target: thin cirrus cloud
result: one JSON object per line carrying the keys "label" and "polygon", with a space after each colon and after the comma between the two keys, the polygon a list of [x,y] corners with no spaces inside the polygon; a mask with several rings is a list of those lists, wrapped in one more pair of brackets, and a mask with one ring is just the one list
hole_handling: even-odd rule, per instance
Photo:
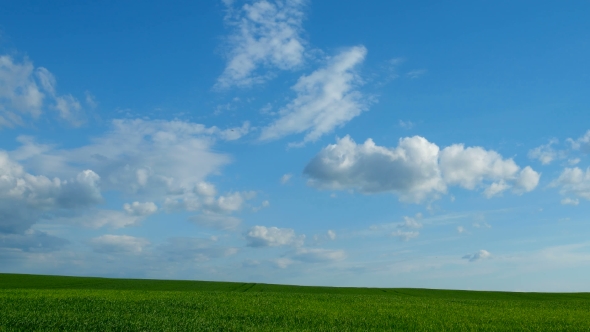
{"label": "thin cirrus cloud", "polygon": [[309,178],[308,184],[319,189],[344,190],[354,189],[364,193],[395,192],[402,201],[417,203],[429,198],[434,199],[447,192],[447,186],[457,185],[470,190],[484,187],[484,194],[487,198],[497,195],[510,188],[517,194],[532,191],[537,185],[541,175],[528,166],[522,169],[511,159],[505,159],[497,152],[477,147],[465,147],[461,144],[452,145],[441,150],[437,145],[420,136],[408,137],[400,139],[398,146],[392,148],[377,146],[370,138],[364,144],[357,144],[348,135],[321,150],[305,167],[304,172]]}
{"label": "thin cirrus cloud", "polygon": [[[25,58],[20,62],[7,55],[1,55],[0,60],[0,128],[25,125],[25,118],[38,119],[47,108],[58,114],[60,118],[75,126],[81,125],[84,121],[84,107],[76,98],[69,94],[60,96],[56,91],[56,79],[50,71],[42,67],[35,67],[31,61]],[[91,97],[87,106],[91,108],[96,105]]]}
{"label": "thin cirrus cloud", "polygon": [[356,67],[364,61],[367,51],[364,46],[357,46],[343,51],[329,60],[326,66],[313,72],[309,75],[300,77],[298,81],[292,88],[298,95],[291,102],[279,111],[279,118],[263,129],[259,138],[262,141],[275,140],[293,134],[306,133],[302,141],[291,146],[300,146],[306,143],[315,141],[324,135],[331,132],[336,128],[343,125],[366,110],[370,102],[361,92],[356,89],[361,82],[360,78],[354,71]]}
{"label": "thin cirrus cloud", "polygon": [[[269,1],[263,0],[249,4],[245,4],[240,8],[234,8],[234,1],[224,1],[228,8],[226,23],[234,30],[228,39],[229,50],[227,55],[228,61],[224,71],[217,81],[215,88],[228,88],[232,86],[244,87],[262,83],[273,76],[272,71],[276,68],[283,70],[291,70],[301,66],[305,59],[305,42],[301,36],[305,1],[301,0]],[[261,73],[259,69],[267,69],[271,72]]]}

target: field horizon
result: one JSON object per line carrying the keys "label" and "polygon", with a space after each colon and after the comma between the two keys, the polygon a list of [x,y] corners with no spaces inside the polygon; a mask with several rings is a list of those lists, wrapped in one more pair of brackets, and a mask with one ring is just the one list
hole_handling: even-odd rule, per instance
{"label": "field horizon", "polygon": [[112,331],[135,331],[156,330],[179,331],[346,331],[366,330],[372,331],[496,331],[500,330],[523,331],[551,330],[556,331],[590,330],[590,293],[547,293],[480,291],[409,288],[380,288],[305,286],[232,282],[58,276],[0,273],[0,331],[53,331],[57,330]]}

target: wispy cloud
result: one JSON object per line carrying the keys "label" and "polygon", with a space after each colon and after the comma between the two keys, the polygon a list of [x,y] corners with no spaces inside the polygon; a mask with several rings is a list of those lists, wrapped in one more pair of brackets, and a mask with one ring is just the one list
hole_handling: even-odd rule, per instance
{"label": "wispy cloud", "polygon": [[361,82],[359,76],[355,74],[354,70],[364,59],[367,51],[364,46],[357,46],[344,51],[329,60],[325,67],[317,70],[311,74],[300,78],[293,88],[298,96],[285,107],[279,111],[280,118],[261,130],[260,140],[264,141],[275,140],[293,134],[306,133],[302,143],[292,145],[299,145],[317,140],[323,135],[331,132],[337,127],[343,125],[368,108],[369,101],[356,88]]}
{"label": "wispy cloud", "polygon": [[[274,69],[287,70],[297,68],[303,64],[305,57],[305,42],[300,35],[302,30],[304,0],[285,0],[269,1],[263,0],[244,5],[240,8],[234,8],[234,1],[224,1],[228,8],[226,22],[233,31],[232,35],[228,38],[229,47],[227,65],[223,73],[218,79],[216,88],[227,88],[233,86],[249,86],[262,83],[271,77]],[[261,68],[270,72],[261,72]]]}

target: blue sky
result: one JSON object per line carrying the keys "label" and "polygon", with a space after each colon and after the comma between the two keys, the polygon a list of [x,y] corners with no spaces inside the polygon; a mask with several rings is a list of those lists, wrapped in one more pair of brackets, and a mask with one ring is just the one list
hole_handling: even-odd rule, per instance
{"label": "blue sky", "polygon": [[523,291],[590,291],[584,277],[590,273],[589,211],[590,189],[590,93],[588,4],[583,2],[494,1],[419,2],[385,1],[214,0],[205,2],[177,1],[173,4],[151,2],[5,1],[0,6],[0,272],[262,282],[312,285],[445,288]]}

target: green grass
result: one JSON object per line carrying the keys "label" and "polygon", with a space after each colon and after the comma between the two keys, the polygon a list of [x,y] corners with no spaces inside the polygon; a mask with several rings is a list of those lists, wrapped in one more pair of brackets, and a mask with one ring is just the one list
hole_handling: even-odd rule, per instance
{"label": "green grass", "polygon": [[590,331],[590,294],[481,292],[414,289],[342,288],[289,286],[247,283],[89,278],[0,274],[0,331],[257,331],[382,331],[386,330],[413,331]]}

